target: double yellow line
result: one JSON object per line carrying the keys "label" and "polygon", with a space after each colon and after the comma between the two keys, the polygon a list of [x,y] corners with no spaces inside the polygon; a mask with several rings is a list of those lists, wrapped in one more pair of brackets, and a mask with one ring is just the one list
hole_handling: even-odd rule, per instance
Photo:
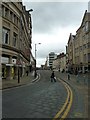
{"label": "double yellow line", "polygon": [[63,120],[66,118],[70,110],[72,103],[73,98],[73,94],[71,89],[68,84],[60,80],[58,81],[61,81],[63,83],[67,91],[67,97],[65,103],[60,110],[55,116],[53,119],[54,120],[58,119],[59,117],[60,119],[61,120],[63,117]]}

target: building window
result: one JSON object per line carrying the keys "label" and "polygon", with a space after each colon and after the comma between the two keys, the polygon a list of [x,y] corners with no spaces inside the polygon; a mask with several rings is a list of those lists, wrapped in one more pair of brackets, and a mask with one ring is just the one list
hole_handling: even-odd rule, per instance
{"label": "building window", "polygon": [[85,24],[85,30],[87,33],[88,29],[88,20]]}
{"label": "building window", "polygon": [[14,22],[16,25],[16,15],[14,15]]}
{"label": "building window", "polygon": [[80,46],[80,51],[82,51],[82,46]]}
{"label": "building window", "polygon": [[83,31],[85,34],[85,26],[83,26]]}
{"label": "building window", "polygon": [[87,61],[86,54],[84,54],[84,61],[86,62]]}
{"label": "building window", "polygon": [[83,39],[83,42],[86,38],[85,37],[85,34],[82,39]]}
{"label": "building window", "polygon": [[86,49],[87,48],[87,44],[84,44],[83,47],[83,49]]}
{"label": "building window", "polygon": [[3,18],[5,15],[3,14],[5,14],[4,10],[4,6],[2,4],[2,14]]}
{"label": "building window", "polygon": [[9,36],[10,33],[8,29],[3,28],[2,33],[2,43],[5,44],[9,44],[9,38],[10,34]]}
{"label": "building window", "polygon": [[13,33],[13,46],[16,47],[17,39],[17,34],[15,33]]}
{"label": "building window", "polygon": [[17,18],[16,22],[17,20],[17,26],[18,24],[18,16]]}
{"label": "building window", "polygon": [[6,7],[5,9],[5,17],[8,18],[9,16],[9,11]]}
{"label": "building window", "polygon": [[20,38],[20,48],[22,51],[21,47],[22,49],[22,40]]}
{"label": "building window", "polygon": [[13,18],[13,14],[10,10],[10,19],[12,22]]}
{"label": "building window", "polygon": [[88,43],[87,44],[87,48],[90,48],[90,42]]}

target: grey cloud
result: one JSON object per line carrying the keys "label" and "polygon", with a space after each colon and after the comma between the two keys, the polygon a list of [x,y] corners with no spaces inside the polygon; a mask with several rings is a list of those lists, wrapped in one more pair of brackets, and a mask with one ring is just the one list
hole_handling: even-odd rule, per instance
{"label": "grey cloud", "polygon": [[[42,34],[46,35],[47,34],[54,34],[53,30],[54,28],[56,32],[60,26],[61,28],[66,27],[64,28],[71,26],[73,27],[78,26],[80,25],[84,14],[86,9],[88,9],[88,3],[86,2],[26,2],[26,0],[25,1],[24,3],[27,9],[27,10],[32,8],[33,10],[32,14],[33,30],[33,34],[32,39],[34,35],[39,34],[39,35]],[[68,43],[65,43],[65,41],[69,36],[68,34],[68,37],[64,36],[62,44],[58,43],[58,41],[56,40],[57,43],[54,43],[53,45],[52,41],[49,45],[49,42],[48,44],[49,38],[46,39],[47,43],[47,45],[45,44],[43,38],[42,39],[41,43],[43,43],[43,44],[38,47],[37,50],[37,59],[45,59],[47,55],[48,57],[49,52],[53,52],[52,51],[56,53],[65,52],[65,45]],[[33,39],[34,42],[37,43],[39,38],[35,38],[35,40]],[[35,53],[34,51],[33,56]],[[71,30],[70,32],[72,32]],[[33,48],[34,50],[34,47]]]}
{"label": "grey cloud", "polygon": [[62,44],[61,46],[60,43],[54,43],[56,44],[52,44],[42,45],[44,46],[40,47],[40,50],[38,46],[37,54],[37,58],[45,58],[46,55],[47,57],[49,53],[52,52],[58,53],[65,52],[65,46]]}
{"label": "grey cloud", "polygon": [[25,3],[26,7],[27,5],[27,9],[33,8],[32,9],[34,10],[32,14],[33,30],[34,32],[39,33],[43,33],[50,32],[53,28],[61,26],[59,27],[64,27],[75,24],[81,24],[77,22],[80,21],[81,21],[83,15],[86,9],[88,9],[88,3],[82,2],[31,2],[29,3]]}

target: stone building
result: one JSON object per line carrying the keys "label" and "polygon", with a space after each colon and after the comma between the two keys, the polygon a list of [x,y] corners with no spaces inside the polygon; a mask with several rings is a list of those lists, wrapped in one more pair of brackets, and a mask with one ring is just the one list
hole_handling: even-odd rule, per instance
{"label": "stone building", "polygon": [[76,71],[83,72],[83,73],[88,70],[90,70],[90,12],[89,12],[86,10],[82,20],[82,22],[79,28],[76,32],[76,34],[73,38],[73,34],[72,36],[71,33],[68,41],[67,51],[68,57],[68,64],[69,68],[72,68],[74,72]]}
{"label": "stone building", "polygon": [[53,69],[59,70],[60,68],[60,60],[57,54],[57,58],[54,59],[53,64]]}
{"label": "stone building", "polygon": [[73,71],[73,69],[75,62],[75,57],[74,59],[75,55],[74,46],[74,41],[75,35],[72,35],[72,33],[70,33],[68,42],[68,46],[66,50],[66,55],[67,59],[66,62],[66,66],[68,69],[68,71]]}
{"label": "stone building", "polygon": [[61,72],[67,71],[66,70],[66,54],[62,53],[61,52],[58,56],[57,54],[57,58],[53,61],[53,68]]}
{"label": "stone building", "polygon": [[2,2],[1,6],[2,12],[2,45],[0,42],[0,50],[2,50],[1,62],[2,66],[2,78],[10,79],[14,79],[18,77],[21,77],[25,75],[27,70],[29,71],[30,61],[31,48],[32,34],[32,25],[31,16],[30,12],[26,10],[25,6],[23,6],[22,2]]}

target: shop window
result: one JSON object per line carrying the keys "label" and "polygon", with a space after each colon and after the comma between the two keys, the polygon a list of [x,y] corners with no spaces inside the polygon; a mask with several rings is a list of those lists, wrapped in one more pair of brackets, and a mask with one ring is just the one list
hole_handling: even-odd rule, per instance
{"label": "shop window", "polygon": [[9,44],[9,38],[10,34],[9,36],[10,33],[8,29],[3,28],[2,33],[2,43],[5,44]]}

